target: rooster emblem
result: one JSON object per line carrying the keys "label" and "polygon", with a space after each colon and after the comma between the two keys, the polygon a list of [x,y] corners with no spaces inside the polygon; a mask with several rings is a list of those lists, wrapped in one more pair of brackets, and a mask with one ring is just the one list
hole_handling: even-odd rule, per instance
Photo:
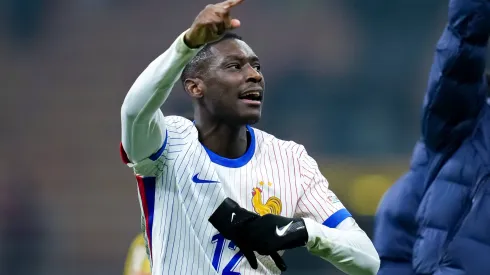
{"label": "rooster emblem", "polygon": [[282,203],[280,199],[276,197],[272,196],[267,199],[266,203],[263,203],[262,196],[262,189],[255,187],[252,191],[252,204],[255,211],[257,213],[261,216],[268,214],[271,214],[280,215],[280,214],[282,210]]}

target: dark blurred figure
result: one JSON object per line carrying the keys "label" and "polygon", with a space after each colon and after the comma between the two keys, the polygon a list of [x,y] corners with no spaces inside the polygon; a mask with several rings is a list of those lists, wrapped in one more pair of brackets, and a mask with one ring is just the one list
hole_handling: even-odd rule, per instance
{"label": "dark blurred figure", "polygon": [[390,188],[381,201],[376,218],[374,242],[381,259],[380,275],[441,275],[490,275],[490,214],[490,107],[486,102],[488,91],[487,78],[484,74],[488,40],[490,35],[490,0],[451,0],[449,6],[449,22],[437,45],[436,53],[430,74],[428,89],[424,102],[422,125],[422,137],[414,149],[411,170]]}
{"label": "dark blurred figure", "polygon": [[16,181],[5,181],[4,177],[0,183],[0,274],[11,275],[26,275],[41,274],[43,249],[44,229],[42,216],[35,198],[36,193],[35,189],[36,183],[30,180]]}

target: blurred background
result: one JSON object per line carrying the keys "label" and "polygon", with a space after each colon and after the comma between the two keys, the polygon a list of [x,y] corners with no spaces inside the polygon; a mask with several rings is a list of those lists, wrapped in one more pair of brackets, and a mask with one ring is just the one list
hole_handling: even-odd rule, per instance
{"label": "blurred background", "polygon": [[[127,91],[140,72],[192,23],[195,16],[208,2],[201,0],[158,1],[114,0],[0,0],[0,81],[1,85],[0,186],[0,274],[65,274],[76,275],[121,274],[130,240],[139,232],[139,211],[135,181],[131,171],[121,163],[118,150],[120,139],[120,107]],[[316,158],[332,188],[355,216],[362,228],[371,235],[376,207],[383,193],[408,167],[411,150],[419,135],[419,115],[434,46],[445,23],[448,1],[366,0],[250,0],[237,8],[234,15],[242,21],[242,28],[238,31],[260,56],[267,85],[266,107],[259,127],[281,138],[304,144],[310,154]],[[299,250],[285,253],[290,268],[287,274],[340,274],[330,265]],[[178,84],[165,107],[165,114],[191,115],[190,101]]]}

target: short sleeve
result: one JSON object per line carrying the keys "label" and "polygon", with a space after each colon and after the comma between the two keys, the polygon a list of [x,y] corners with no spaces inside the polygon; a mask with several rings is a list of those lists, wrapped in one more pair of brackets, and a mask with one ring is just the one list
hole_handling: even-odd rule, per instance
{"label": "short sleeve", "polygon": [[352,216],[337,197],[329,188],[329,184],[326,178],[321,173],[315,160],[312,158],[304,151],[301,155],[299,160],[300,164],[301,177],[303,181],[301,187],[303,192],[298,201],[295,216],[312,219],[330,228],[334,228],[347,218]]}

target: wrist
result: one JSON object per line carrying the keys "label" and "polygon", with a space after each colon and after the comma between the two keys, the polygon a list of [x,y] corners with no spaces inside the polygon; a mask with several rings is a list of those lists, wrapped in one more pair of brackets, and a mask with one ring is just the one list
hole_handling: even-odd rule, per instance
{"label": "wrist", "polygon": [[297,218],[297,220],[300,224],[298,228],[298,230],[300,235],[299,235],[302,240],[303,246],[304,246],[308,243],[309,239],[309,235],[305,220],[306,219],[301,218]]}
{"label": "wrist", "polygon": [[185,45],[191,49],[197,49],[201,47],[203,45],[197,45],[191,41],[193,40],[189,38],[190,34],[190,30],[188,30],[184,35],[183,40]]}
{"label": "wrist", "polygon": [[317,227],[318,223],[311,219],[307,218],[302,218],[304,222],[306,231],[308,236],[306,244],[306,247],[309,248],[313,247],[317,238],[315,237],[319,235],[317,234],[316,234],[318,230]]}
{"label": "wrist", "polygon": [[304,220],[301,218],[290,218],[279,216],[280,217],[276,222],[275,228],[275,232],[274,236],[278,238],[278,250],[292,249],[298,247],[304,247],[309,239],[307,230],[305,224]]}

